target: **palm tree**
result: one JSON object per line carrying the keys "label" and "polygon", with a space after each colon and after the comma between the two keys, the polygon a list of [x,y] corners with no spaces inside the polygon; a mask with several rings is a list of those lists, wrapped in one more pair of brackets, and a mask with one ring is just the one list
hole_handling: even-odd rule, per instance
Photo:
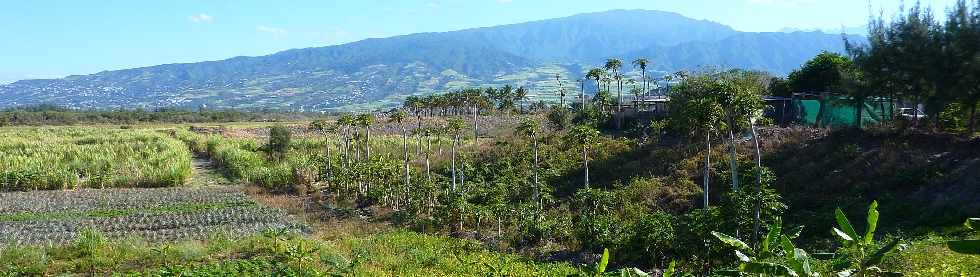
{"label": "palm tree", "polygon": [[596,143],[597,140],[600,135],[598,131],[592,127],[587,125],[578,125],[569,132],[570,139],[576,144],[582,146],[582,154],[584,170],[584,184],[585,188],[589,188],[589,182],[588,151],[591,145]]}
{"label": "palm tree", "polygon": [[602,83],[603,85],[602,90],[603,90],[608,93],[609,93],[613,92],[609,89],[609,83],[612,83],[612,78],[609,78],[609,74],[604,71],[603,70],[602,77]]}
{"label": "palm tree", "polygon": [[670,88],[670,83],[673,79],[673,75],[668,74],[662,77],[665,82],[665,87],[668,92],[669,92]]}
{"label": "palm tree", "polygon": [[634,110],[639,110],[639,104],[641,99],[643,95],[643,91],[639,88],[633,87],[630,91],[633,95],[634,99],[633,102],[633,106]]}
{"label": "palm tree", "polygon": [[[619,71],[622,67],[622,63],[619,59],[613,58],[607,60],[604,66],[605,70],[611,71],[612,78],[617,81],[621,81],[622,77],[619,73]],[[621,82],[619,89],[620,90],[619,100],[621,103]],[[621,104],[620,107],[621,110]]]}
{"label": "palm tree", "polygon": [[514,95],[515,99],[519,102],[520,112],[523,113],[524,111],[524,101],[527,97],[528,95],[528,91],[525,87],[521,86],[515,91]]}
{"label": "palm tree", "polygon": [[410,169],[409,165],[410,159],[409,160],[408,139],[408,135],[405,126],[402,124],[407,115],[404,111],[399,109],[393,112],[390,116],[390,121],[398,124],[401,130],[403,139],[404,166],[404,184],[406,193],[410,185]]}
{"label": "palm tree", "polygon": [[646,78],[646,70],[649,63],[649,61],[645,58],[638,58],[632,61],[634,68],[640,68],[641,70],[642,77],[643,83],[643,89],[645,93],[648,89]]}
{"label": "palm tree", "polygon": [[[600,90],[601,86],[601,80],[604,74],[605,73],[601,70],[603,69],[596,68],[592,68],[594,69],[589,70],[586,75],[586,79],[590,79],[595,80],[597,89],[595,95],[599,95]],[[583,96],[584,94],[584,88],[583,90]]]}
{"label": "palm tree", "polygon": [[618,87],[617,102],[617,118],[616,116],[617,129],[621,129],[622,127],[622,75],[618,74],[622,66],[622,62],[617,58],[607,59],[607,60],[604,66],[605,69],[611,71],[612,77],[617,83]]}
{"label": "palm tree", "polygon": [[532,198],[535,202],[539,210],[541,209],[540,186],[538,176],[538,142],[536,138],[540,127],[538,121],[526,117],[520,124],[517,129],[518,132],[526,136],[531,140],[533,147],[533,173],[534,190]]}

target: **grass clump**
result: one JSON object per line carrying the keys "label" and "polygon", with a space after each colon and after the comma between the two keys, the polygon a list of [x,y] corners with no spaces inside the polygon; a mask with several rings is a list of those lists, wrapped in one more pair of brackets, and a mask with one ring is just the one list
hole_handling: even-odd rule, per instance
{"label": "grass clump", "polygon": [[466,276],[483,275],[488,272],[519,276],[564,276],[575,273],[576,269],[566,264],[539,263],[517,256],[492,252],[473,242],[397,230],[367,235],[345,234],[341,237],[328,239],[310,238],[286,232],[270,231],[235,241],[218,235],[207,241],[190,241],[161,244],[150,244],[134,240],[109,241],[98,232],[84,231],[73,244],[54,247],[8,247],[0,250],[0,269],[7,273],[30,275],[87,274],[113,274],[153,276],[197,275],[296,275],[311,276],[339,275],[404,276]]}

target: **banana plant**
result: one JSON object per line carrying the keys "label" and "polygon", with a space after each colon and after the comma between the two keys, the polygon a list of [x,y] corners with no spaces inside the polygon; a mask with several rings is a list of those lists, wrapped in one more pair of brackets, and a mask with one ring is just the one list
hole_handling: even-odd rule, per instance
{"label": "banana plant", "polygon": [[849,268],[837,268],[837,275],[842,277],[847,276],[864,276],[869,274],[886,275],[900,275],[900,273],[885,271],[878,267],[885,255],[897,249],[904,249],[905,245],[899,243],[900,239],[895,239],[881,248],[874,249],[876,245],[874,237],[879,217],[879,213],[877,210],[878,202],[873,200],[869,208],[866,220],[867,224],[867,228],[862,236],[858,233],[840,208],[835,209],[835,217],[839,228],[835,227],[831,231],[839,240],[844,247],[839,250],[850,249],[859,255],[853,258]]}
{"label": "banana plant", "polygon": [[[586,277],[601,277],[606,276],[610,277],[614,276],[627,277],[649,277],[651,275],[637,268],[623,268],[614,272],[606,272],[610,257],[608,249],[604,249],[599,262],[593,266],[585,268],[579,274],[579,276]],[[689,275],[682,275],[676,272],[674,262],[671,262],[670,267],[663,273],[662,277],[686,277]]]}
{"label": "banana plant", "polygon": [[[947,242],[947,247],[952,251],[959,253],[973,255],[980,255],[980,239],[968,239],[966,240],[953,240]],[[980,226],[980,218],[969,218],[964,224],[967,229],[972,230],[976,230],[977,227]]]}
{"label": "banana plant", "polygon": [[717,272],[721,274],[739,276],[745,273],[761,276],[821,276],[810,266],[810,255],[802,249],[795,247],[791,240],[797,238],[802,231],[802,227],[795,228],[788,232],[784,233],[781,226],[781,220],[777,219],[770,227],[767,235],[760,245],[754,249],[744,242],[738,239],[719,232],[711,232],[714,236],[724,243],[735,248],[734,252],[740,263],[737,271],[731,271]]}

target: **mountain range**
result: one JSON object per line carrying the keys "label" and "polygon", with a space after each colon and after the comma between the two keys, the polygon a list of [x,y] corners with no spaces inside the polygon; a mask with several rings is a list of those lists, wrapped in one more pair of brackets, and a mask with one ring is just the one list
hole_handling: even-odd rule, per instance
{"label": "mountain range", "polygon": [[[578,89],[583,72],[600,65],[606,58],[621,58],[628,77],[640,76],[628,63],[635,58],[644,57],[650,60],[649,75],[654,77],[680,70],[695,70],[702,67],[741,68],[767,71],[783,76],[821,51],[843,52],[844,46],[842,36],[817,32],[780,32],[764,33],[740,32],[719,23],[688,18],[676,13],[644,10],[615,10],[517,24],[435,33],[422,33],[383,38],[368,39],[340,45],[288,50],[265,56],[232,58],[218,61],[162,65],[71,76],[59,79],[24,80],[0,86],[0,107],[47,104],[79,108],[147,108],[166,107],[263,108],[317,111],[384,108],[399,104],[405,96],[436,93],[465,87],[511,85],[529,87],[531,100],[554,100],[558,84],[554,77],[558,75],[564,87]],[[852,40],[863,40],[858,36],[848,36]],[[586,91],[594,90],[586,81]]]}

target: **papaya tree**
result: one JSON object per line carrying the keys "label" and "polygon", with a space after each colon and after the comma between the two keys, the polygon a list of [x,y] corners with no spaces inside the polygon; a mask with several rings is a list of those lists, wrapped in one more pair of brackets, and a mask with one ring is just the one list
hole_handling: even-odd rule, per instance
{"label": "papaya tree", "polygon": [[537,136],[541,125],[536,120],[529,118],[524,118],[518,127],[518,132],[528,138],[532,144],[533,156],[533,164],[532,171],[534,188],[532,198],[539,211],[541,210],[540,185],[538,177],[538,165],[539,167],[538,154],[539,150]]}
{"label": "papaya tree", "polygon": [[404,167],[404,186],[405,194],[407,195],[407,191],[410,186],[410,168],[409,164],[410,162],[408,144],[408,134],[403,122],[407,115],[408,114],[401,110],[396,110],[390,114],[390,121],[396,123],[400,128],[402,134],[403,142],[403,151],[404,157],[403,161]]}
{"label": "papaya tree", "polygon": [[458,118],[452,118],[448,120],[447,128],[453,135],[451,153],[451,175],[452,177],[451,190],[453,193],[457,192],[457,175],[458,177],[457,168],[457,164],[458,148],[460,137],[460,131],[466,127],[464,119]]}
{"label": "papaya tree", "polygon": [[674,86],[670,92],[669,110],[670,110],[669,126],[685,133],[688,140],[693,140],[703,135],[705,144],[705,165],[703,191],[705,208],[709,207],[709,191],[711,160],[711,135],[719,129],[720,120],[724,115],[724,110],[718,98],[721,88],[716,75],[709,73],[701,73],[690,76],[685,75],[680,84]]}
{"label": "papaya tree", "polygon": [[596,144],[600,135],[599,131],[588,125],[578,125],[571,129],[568,134],[568,138],[576,145],[582,147],[582,154],[584,173],[584,187],[589,189],[589,168],[588,164],[589,160],[588,155],[589,149]]}

